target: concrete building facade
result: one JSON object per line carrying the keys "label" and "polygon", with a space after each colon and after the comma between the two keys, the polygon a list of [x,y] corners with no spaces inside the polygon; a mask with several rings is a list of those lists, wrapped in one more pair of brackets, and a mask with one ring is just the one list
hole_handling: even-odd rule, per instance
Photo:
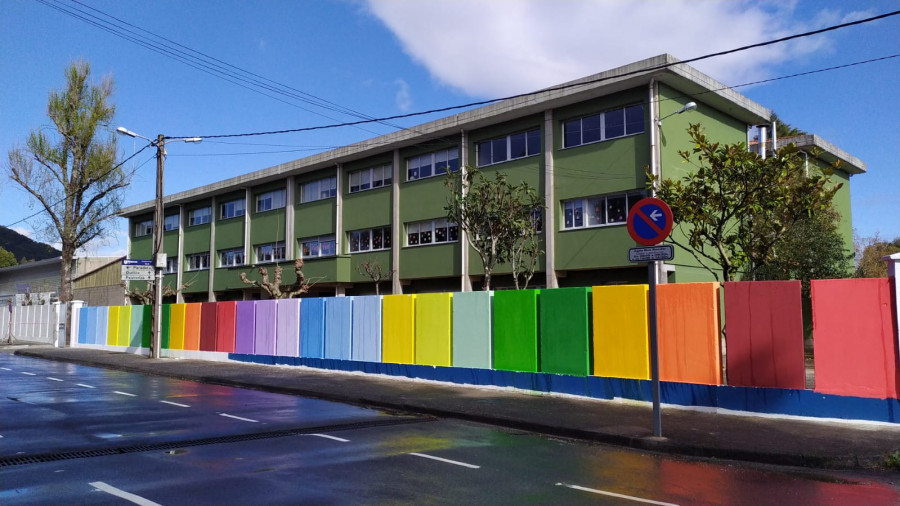
{"label": "concrete building facade", "polygon": [[[554,87],[488,105],[379,137],[165,197],[164,250],[169,259],[164,284],[183,287],[177,298],[188,302],[258,298],[262,294],[239,281],[242,272],[255,279],[258,265],[283,266],[285,284],[294,281],[293,260],[304,258],[304,275],[316,281],[312,295],[371,294],[375,284],[356,268],[363,261],[375,260],[394,277],[382,286],[382,293],[408,293],[480,289],[482,269],[478,256],[467,246],[461,230],[446,220],[447,191],[443,174],[476,166],[489,177],[500,170],[514,183],[525,181],[543,195],[547,206],[539,218],[542,255],[532,287],[583,286],[646,282],[646,267],[627,262],[627,250],[636,245],[626,232],[625,217],[631,205],[646,195],[646,170],[674,179],[687,173],[677,150],[689,148],[688,123],[701,123],[710,137],[721,143],[749,142],[756,125],[769,125],[772,112],[669,55],[662,55]],[[124,208],[121,214],[129,220],[129,258],[151,258],[154,201]],[[862,162],[836,148],[825,151],[845,162],[833,179],[845,183],[835,200],[848,246],[852,247],[848,177],[866,170]],[[709,281],[712,277],[690,254],[680,251],[665,265],[664,282]],[[513,284],[508,270],[499,269],[493,284],[499,289]],[[691,113],[672,115],[690,101],[699,104]]]}

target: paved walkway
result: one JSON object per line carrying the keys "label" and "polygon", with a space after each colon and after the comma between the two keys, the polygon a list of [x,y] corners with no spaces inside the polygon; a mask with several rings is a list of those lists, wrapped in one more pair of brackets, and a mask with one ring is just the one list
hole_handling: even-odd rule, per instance
{"label": "paved walkway", "polygon": [[174,359],[152,360],[142,356],[95,349],[29,347],[15,350],[21,355],[141,373],[318,398],[390,410],[413,412],[466,420],[557,436],[577,438],[639,449],[683,455],[832,469],[883,469],[887,455],[900,451],[900,425],[741,415],[664,406],[662,412],[662,438],[652,438],[651,422],[652,412],[650,404],[627,401],[611,401],[492,388],[473,387],[376,375],[328,371],[299,367],[280,367],[241,363]]}

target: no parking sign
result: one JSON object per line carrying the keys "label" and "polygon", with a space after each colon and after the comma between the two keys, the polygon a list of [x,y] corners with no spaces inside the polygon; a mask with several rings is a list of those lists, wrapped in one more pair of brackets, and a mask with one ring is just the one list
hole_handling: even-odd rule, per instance
{"label": "no parking sign", "polygon": [[632,238],[638,243],[645,246],[653,246],[665,240],[671,232],[673,224],[673,217],[671,209],[664,201],[651,197],[639,200],[630,210],[627,219],[627,229]]}

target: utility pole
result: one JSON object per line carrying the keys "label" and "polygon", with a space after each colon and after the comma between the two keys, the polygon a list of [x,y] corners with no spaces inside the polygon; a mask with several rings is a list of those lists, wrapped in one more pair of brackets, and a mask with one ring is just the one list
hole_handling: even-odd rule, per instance
{"label": "utility pole", "polygon": [[153,329],[151,341],[151,358],[160,358],[161,343],[162,297],[163,292],[162,288],[163,272],[166,262],[165,256],[161,254],[163,250],[164,211],[163,204],[165,148],[165,135],[159,134],[156,141],[157,153],[156,194],[154,226],[154,238],[153,257],[155,272],[155,295],[153,301]]}

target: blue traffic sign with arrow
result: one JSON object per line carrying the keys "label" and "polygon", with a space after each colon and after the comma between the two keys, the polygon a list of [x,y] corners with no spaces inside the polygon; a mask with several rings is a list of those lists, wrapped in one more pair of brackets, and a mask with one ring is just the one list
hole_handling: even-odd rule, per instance
{"label": "blue traffic sign with arrow", "polygon": [[627,229],[632,238],[638,243],[645,246],[653,246],[665,240],[671,231],[673,224],[673,216],[670,208],[665,202],[657,198],[649,197],[639,201],[630,209],[627,220]]}

